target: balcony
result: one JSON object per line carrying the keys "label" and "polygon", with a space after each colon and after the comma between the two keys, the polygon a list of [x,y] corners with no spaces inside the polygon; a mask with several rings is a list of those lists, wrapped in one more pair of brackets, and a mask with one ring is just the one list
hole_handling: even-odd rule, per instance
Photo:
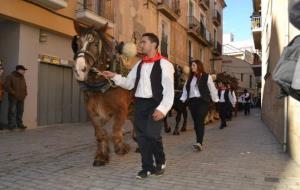
{"label": "balcony", "polygon": [[218,12],[220,11],[215,10],[213,16],[213,22],[215,26],[220,26],[221,24],[221,19],[222,21],[221,14]]}
{"label": "balcony", "polygon": [[192,37],[203,45],[206,46],[210,46],[211,36],[209,32],[206,28],[203,23],[199,21],[193,16],[190,16],[188,17],[189,21],[189,25],[188,34],[192,36]]}
{"label": "balcony", "polygon": [[203,10],[207,11],[208,10],[210,5],[210,1],[208,0],[198,0],[198,4],[203,8]]}
{"label": "balcony", "polygon": [[222,54],[222,46],[219,42],[215,41],[214,44],[213,48],[212,53],[217,56],[221,56]]}
{"label": "balcony", "polygon": [[261,20],[261,16],[259,15],[252,15],[251,18],[251,23],[252,23],[251,27],[254,41],[255,49],[261,49],[261,35],[262,31]]}
{"label": "balcony", "polygon": [[76,19],[88,25],[102,26],[108,23],[108,27],[111,28],[113,27],[114,17],[114,12],[113,8],[112,1],[100,0],[81,0],[78,4],[78,8],[76,12]]}
{"label": "balcony", "polygon": [[32,2],[40,5],[54,10],[58,10],[64,8],[66,8],[68,5],[68,1],[66,0],[28,0]]}
{"label": "balcony", "polygon": [[178,0],[159,0],[158,3],[157,9],[167,17],[171,20],[174,21],[175,21],[179,18],[180,14],[180,1]]}

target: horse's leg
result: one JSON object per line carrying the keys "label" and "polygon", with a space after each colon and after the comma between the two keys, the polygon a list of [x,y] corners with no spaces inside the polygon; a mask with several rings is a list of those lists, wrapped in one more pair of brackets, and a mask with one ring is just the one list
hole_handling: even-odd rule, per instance
{"label": "horse's leg", "polygon": [[164,119],[164,129],[166,133],[170,133],[171,132],[171,128],[168,124],[167,117],[168,117],[168,113]]}
{"label": "horse's leg", "polygon": [[123,129],[124,123],[125,125],[126,118],[127,118],[125,113],[117,113],[114,119],[113,129],[112,140],[113,140],[115,153],[118,155],[123,155],[128,153],[130,149],[130,147],[128,144],[124,143]]}
{"label": "horse's leg", "polygon": [[97,149],[94,161],[93,166],[102,166],[109,162],[109,147],[108,143],[109,137],[108,139],[108,134],[104,128],[102,127],[108,122],[98,116],[92,116],[94,117],[90,117],[93,125],[95,129],[95,134],[97,141]]}
{"label": "horse's leg", "polygon": [[182,113],[184,121],[183,120],[183,124],[181,130],[183,132],[184,132],[188,129],[186,129],[187,125],[187,106],[184,106]]}
{"label": "horse's leg", "polygon": [[178,130],[179,127],[178,127],[181,120],[182,110],[178,109],[177,112],[176,119],[176,123],[175,128],[173,132],[173,135],[180,135],[179,131]]}

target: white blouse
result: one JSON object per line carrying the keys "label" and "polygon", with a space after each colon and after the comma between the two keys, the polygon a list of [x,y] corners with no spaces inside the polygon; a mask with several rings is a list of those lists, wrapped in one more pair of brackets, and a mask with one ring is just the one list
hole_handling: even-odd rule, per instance
{"label": "white blouse", "polygon": [[[211,76],[209,75],[208,77],[207,84],[210,92],[211,98],[213,102],[217,102],[219,101],[218,92],[213,81]],[[200,97],[201,97],[200,91],[199,91],[197,83],[197,78],[194,76],[192,79],[190,86],[190,91],[189,98]],[[180,99],[183,103],[184,102],[187,100],[187,96],[186,83],[188,82],[186,82],[183,89],[183,93]]]}

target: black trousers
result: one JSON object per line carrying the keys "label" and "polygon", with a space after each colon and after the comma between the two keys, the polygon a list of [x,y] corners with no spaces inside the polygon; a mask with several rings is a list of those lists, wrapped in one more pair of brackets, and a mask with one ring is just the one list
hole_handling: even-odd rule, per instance
{"label": "black trousers", "polygon": [[163,147],[161,132],[163,125],[163,120],[158,121],[154,121],[152,115],[159,103],[153,99],[137,98],[135,102],[134,117],[134,125],[136,133],[137,140],[140,150],[142,161],[142,169],[147,171],[151,171],[155,170],[153,157],[155,158],[156,166],[160,166],[165,163],[165,156],[164,152]]}
{"label": "black trousers", "polygon": [[228,103],[223,102],[219,102],[218,104],[219,108],[219,115],[221,119],[221,127],[226,127],[227,125],[226,121],[228,114]]}
{"label": "black trousers", "polygon": [[11,125],[22,125],[23,123],[23,119],[22,121],[24,109],[24,100],[22,101],[20,101],[9,95],[8,98],[9,102],[8,115],[8,124]]}
{"label": "black trousers", "polygon": [[244,103],[244,113],[245,115],[249,115],[250,113],[250,103]]}
{"label": "black trousers", "polygon": [[231,120],[233,115],[232,113],[233,111],[233,107],[231,103],[226,103],[228,104],[227,107],[228,111],[227,109],[227,119]]}
{"label": "black trousers", "polygon": [[208,112],[209,106],[209,102],[207,102],[200,98],[190,98],[188,104],[189,109],[191,113],[194,124],[194,128],[196,135],[196,142],[202,144],[203,144],[204,133],[205,131],[204,124],[205,118]]}

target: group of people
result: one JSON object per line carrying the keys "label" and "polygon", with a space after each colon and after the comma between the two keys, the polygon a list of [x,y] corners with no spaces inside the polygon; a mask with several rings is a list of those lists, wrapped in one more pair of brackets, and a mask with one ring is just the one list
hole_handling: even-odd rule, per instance
{"label": "group of people", "polygon": [[27,128],[23,123],[24,102],[27,95],[27,88],[25,79],[24,75],[26,70],[28,70],[22,65],[17,65],[15,70],[11,74],[6,77],[5,82],[3,79],[4,72],[3,61],[0,61],[0,113],[3,113],[1,109],[1,105],[4,99],[4,95],[6,91],[7,92],[8,102],[8,113],[7,117],[8,121],[8,123],[6,126],[4,123],[0,123],[0,130],[7,129],[11,130],[18,129],[25,129]]}

